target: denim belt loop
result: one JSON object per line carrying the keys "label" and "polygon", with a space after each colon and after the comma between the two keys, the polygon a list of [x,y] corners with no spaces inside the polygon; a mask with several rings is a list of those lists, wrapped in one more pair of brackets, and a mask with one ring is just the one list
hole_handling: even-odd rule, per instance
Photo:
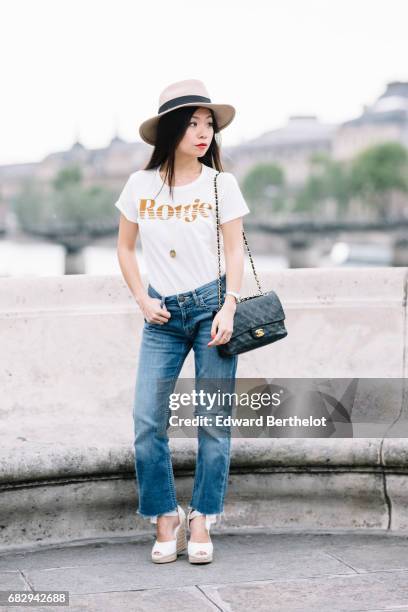
{"label": "denim belt loop", "polygon": [[199,306],[200,304],[199,298],[195,290],[195,289],[192,290],[192,294],[195,304],[195,305]]}

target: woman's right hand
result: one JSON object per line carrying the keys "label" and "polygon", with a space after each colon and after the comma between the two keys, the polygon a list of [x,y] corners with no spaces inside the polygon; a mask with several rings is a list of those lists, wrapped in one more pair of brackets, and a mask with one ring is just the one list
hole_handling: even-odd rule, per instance
{"label": "woman's right hand", "polygon": [[171,315],[164,303],[162,308],[160,305],[162,301],[158,298],[153,298],[148,295],[141,301],[140,305],[145,321],[149,323],[158,324],[162,325],[167,322]]}

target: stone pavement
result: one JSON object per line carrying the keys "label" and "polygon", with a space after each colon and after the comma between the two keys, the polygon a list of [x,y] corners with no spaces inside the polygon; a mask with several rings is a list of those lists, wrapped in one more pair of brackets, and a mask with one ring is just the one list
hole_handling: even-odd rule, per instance
{"label": "stone pavement", "polygon": [[[408,610],[408,536],[379,532],[307,533],[297,532],[283,533],[247,531],[236,533],[211,533],[215,551],[213,563],[201,566],[189,564],[185,553],[176,562],[160,565],[150,562],[150,553],[154,538],[153,533],[139,538],[117,538],[106,541],[73,543],[69,546],[57,546],[21,552],[0,554],[0,590],[13,589],[30,590],[68,590],[70,594],[70,607],[43,606],[30,608],[35,610],[115,612],[130,611],[144,612],[177,611],[199,612],[222,611],[227,612],[279,610],[285,612],[293,610],[330,612],[344,610],[351,611]],[[20,606],[0,606],[0,611],[29,610]]]}

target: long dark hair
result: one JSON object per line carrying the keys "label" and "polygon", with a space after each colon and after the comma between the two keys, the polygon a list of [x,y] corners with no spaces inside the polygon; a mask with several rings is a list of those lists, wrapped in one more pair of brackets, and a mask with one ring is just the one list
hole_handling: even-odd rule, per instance
{"label": "long dark hair", "polygon": [[[173,187],[174,173],[175,151],[179,143],[182,139],[190,122],[191,116],[201,106],[185,106],[165,114],[159,120],[157,130],[156,142],[151,157],[144,170],[155,169],[166,163],[166,174],[163,183],[167,182],[170,187],[170,194],[173,199]],[[220,149],[215,136],[220,131],[218,125],[213,109],[209,108],[213,121],[214,134],[211,142],[204,156],[199,158],[200,162],[219,171],[223,171],[220,155]]]}

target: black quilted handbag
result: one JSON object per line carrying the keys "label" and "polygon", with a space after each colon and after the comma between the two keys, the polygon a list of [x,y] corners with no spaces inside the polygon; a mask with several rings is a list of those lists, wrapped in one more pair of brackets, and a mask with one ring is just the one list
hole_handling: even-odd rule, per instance
{"label": "black quilted handbag", "polygon": [[[262,292],[244,230],[243,236],[248,252],[254,274],[260,293],[238,299],[234,316],[233,331],[231,338],[227,343],[216,346],[219,353],[223,356],[229,356],[246,352],[284,338],[288,333],[284,325],[285,314],[279,298],[273,290]],[[217,231],[218,263],[218,311],[221,306],[221,273],[220,250],[219,223],[217,184],[216,180],[219,173],[218,171],[214,177]],[[216,316],[217,311],[212,316]]]}

